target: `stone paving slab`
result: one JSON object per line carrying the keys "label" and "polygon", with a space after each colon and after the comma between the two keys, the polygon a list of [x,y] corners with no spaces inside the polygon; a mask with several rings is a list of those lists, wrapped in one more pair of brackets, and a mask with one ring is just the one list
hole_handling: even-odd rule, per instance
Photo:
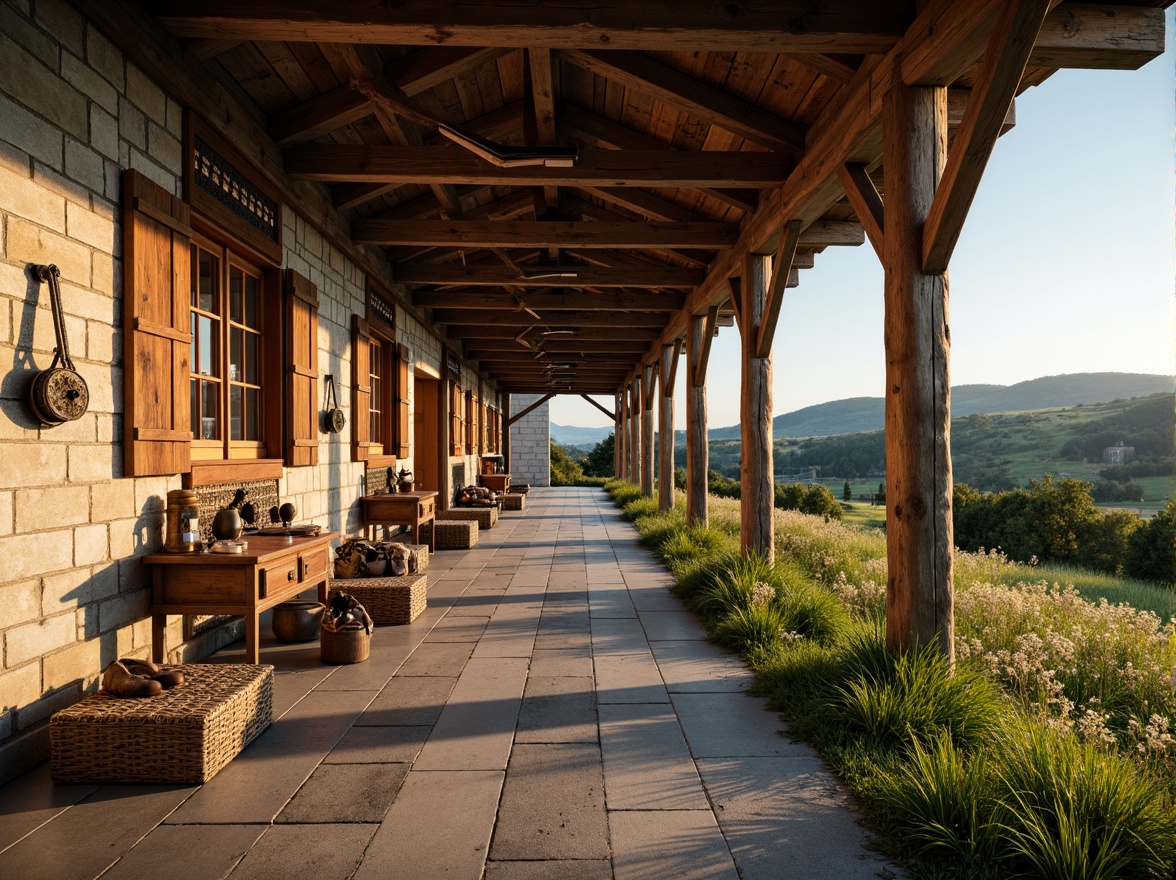
{"label": "stone paving slab", "polygon": [[[730,852],[710,808],[694,810],[668,810],[645,812],[616,811],[609,814],[610,835],[613,843],[614,879],[622,880],[740,880]],[[777,878],[809,879],[802,873],[778,873]]]}
{"label": "stone paving slab", "polygon": [[37,768],[0,787],[0,851],[10,846],[97,790],[99,786],[95,784],[80,784],[54,785],[50,777],[48,763]]}
{"label": "stone paving slab", "polygon": [[609,703],[669,703],[669,697],[653,655],[649,653],[598,655],[594,660],[598,702],[602,704]]}
{"label": "stone paving slab", "polygon": [[391,679],[356,721],[356,725],[427,725],[431,727],[440,716],[445,703],[457,682],[457,678],[427,677],[410,678],[397,676]]}
{"label": "stone paving slab", "polygon": [[351,728],[324,759],[324,764],[356,764],[413,763],[432,730],[431,726],[356,726]]}
{"label": "stone paving slab", "polygon": [[536,648],[531,655],[530,673],[534,676],[592,677],[593,672],[593,660],[590,648],[583,647],[579,648],[545,649]]}
{"label": "stone paving slab", "polygon": [[253,846],[265,831],[265,827],[257,825],[187,826],[161,825],[154,829],[101,877],[111,880],[142,880],[153,877],[181,877],[185,880],[221,880]]}
{"label": "stone paving slab", "polygon": [[490,854],[494,859],[602,859],[610,856],[604,798],[600,747],[594,742],[579,744],[517,744],[511,755]]}
{"label": "stone paving slab", "polygon": [[271,826],[230,875],[231,880],[270,880],[301,877],[310,880],[349,880],[362,860],[366,847],[379,826],[358,824],[318,825],[287,825]]}
{"label": "stone paving slab", "polygon": [[650,647],[657,662],[668,692],[676,693],[744,692],[754,681],[754,675],[739,659],[711,643],[695,641],[661,641],[651,643]]}
{"label": "stone paving slab", "polygon": [[596,656],[611,653],[648,653],[649,645],[639,620],[635,619],[598,618],[593,616],[591,630],[593,651]]}
{"label": "stone paving slab", "polygon": [[368,847],[354,880],[388,880],[392,878],[445,878],[449,880],[481,880],[504,777],[503,771],[451,771],[425,772],[414,770],[408,775],[398,797]]}
{"label": "stone paving slab", "polygon": [[680,727],[670,705],[617,704],[598,707],[607,804],[610,810],[688,810],[709,809],[706,796]]}
{"label": "stone paving slab", "polygon": [[[764,708],[763,700],[738,693],[676,693],[670,697],[694,758],[737,757],[764,756],[816,757],[815,749],[804,743],[792,742],[780,733],[779,715]],[[731,735],[734,730],[739,731],[737,736]]]}
{"label": "stone paving slab", "polygon": [[611,859],[601,860],[555,860],[533,861],[488,861],[484,880],[612,880],[613,876]]}
{"label": "stone paving slab", "polygon": [[275,822],[301,824],[324,823],[379,823],[391,806],[409,770],[409,764],[400,763],[358,764],[324,764],[320,765],[276,818]]}
{"label": "stone paving slab", "polygon": [[700,641],[707,639],[706,630],[699,617],[691,612],[679,609],[675,611],[639,611],[639,618],[650,642],[695,640]]}
{"label": "stone paving slab", "polygon": [[533,667],[527,681],[515,735],[515,743],[598,742],[596,700],[592,677],[551,677],[537,676]]}
{"label": "stone paving slab", "polygon": [[433,677],[454,678],[460,675],[477,644],[476,640],[465,642],[422,643],[406,659],[397,671],[397,677]]}

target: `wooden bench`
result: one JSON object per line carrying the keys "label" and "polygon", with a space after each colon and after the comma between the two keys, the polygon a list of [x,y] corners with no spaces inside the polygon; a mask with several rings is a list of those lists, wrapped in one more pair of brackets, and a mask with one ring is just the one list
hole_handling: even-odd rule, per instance
{"label": "wooden bench", "polygon": [[50,720],[51,774],[55,781],[65,783],[202,783],[209,780],[272,722],[273,666],[247,664],[190,664],[162,667],[182,671],[185,682],[155,697],[135,699],[100,692],[54,714]]}

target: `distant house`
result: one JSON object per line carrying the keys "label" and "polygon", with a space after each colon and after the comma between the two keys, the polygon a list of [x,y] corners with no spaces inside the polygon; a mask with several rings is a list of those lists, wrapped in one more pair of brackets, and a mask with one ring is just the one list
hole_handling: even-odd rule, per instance
{"label": "distant house", "polygon": [[1121,440],[1117,445],[1110,447],[1104,448],[1102,459],[1103,463],[1112,464],[1124,464],[1133,459],[1135,455],[1135,447],[1125,446]]}

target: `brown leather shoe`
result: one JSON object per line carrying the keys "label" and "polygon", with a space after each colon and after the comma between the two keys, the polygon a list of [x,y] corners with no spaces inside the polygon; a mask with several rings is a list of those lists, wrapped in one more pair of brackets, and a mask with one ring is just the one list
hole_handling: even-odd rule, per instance
{"label": "brown leather shoe", "polygon": [[116,696],[127,698],[143,698],[161,695],[164,688],[161,683],[146,677],[132,674],[122,662],[114,661],[108,666],[103,675],[102,689]]}
{"label": "brown leather shoe", "polygon": [[133,658],[123,658],[117,662],[124,665],[130,674],[141,676],[157,681],[165,689],[169,689],[183,683],[184,677],[180,671],[162,671],[159,666],[148,660],[141,660]]}

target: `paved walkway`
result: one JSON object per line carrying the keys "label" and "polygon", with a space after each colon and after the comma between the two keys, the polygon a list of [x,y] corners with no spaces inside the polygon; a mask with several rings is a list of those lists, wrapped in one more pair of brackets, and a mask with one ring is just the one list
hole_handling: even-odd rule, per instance
{"label": "paved walkway", "polygon": [[[263,639],[263,661],[276,665],[274,724],[205,786],[52,786],[44,766],[0,789],[0,876],[24,880],[88,878],[357,878],[567,880],[876,878],[887,864],[866,850],[849,800],[810,748],[780,736],[778,718],[744,693],[751,677],[739,661],[706,641],[702,626],[667,589],[669,578],[601,491],[580,489],[536,489],[525,512],[505,514],[472,551],[439,551],[429,566],[429,609],[410,626],[377,628],[367,663],[325,668],[314,645],[285,646]],[[216,661],[240,661],[240,648],[219,653]]]}

